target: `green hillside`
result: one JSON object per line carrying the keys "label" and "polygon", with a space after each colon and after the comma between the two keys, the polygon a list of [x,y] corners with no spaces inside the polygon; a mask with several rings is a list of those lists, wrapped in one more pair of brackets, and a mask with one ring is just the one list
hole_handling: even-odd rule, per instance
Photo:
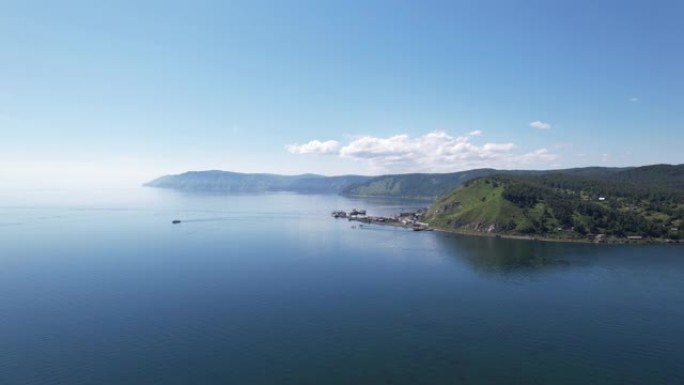
{"label": "green hillside", "polygon": [[561,173],[571,175],[599,178],[611,177],[620,172],[630,170],[631,168],[586,167],[561,170],[542,171],[536,170],[512,170],[478,169],[458,172],[438,174],[430,173],[421,173],[378,176],[347,187],[342,191],[342,195],[362,197],[389,197],[423,199],[435,200],[447,194],[468,181],[481,177],[493,175],[540,175],[552,173]]}
{"label": "green hillside", "polygon": [[433,200],[440,197],[469,180],[484,176],[503,172],[492,169],[479,169],[475,170],[442,174],[429,174],[421,173],[378,176],[359,184],[350,186],[346,189],[342,191],[343,195],[363,197],[389,197],[423,199],[428,199]]}
{"label": "green hillside", "polygon": [[607,176],[607,180],[635,184],[658,186],[657,187],[684,190],[684,164],[676,165],[659,164],[627,169]]}
{"label": "green hillside", "polygon": [[480,178],[469,182],[437,201],[428,212],[428,220],[432,226],[447,230],[515,235],[526,235],[562,239],[624,240],[628,237],[641,237],[645,239],[664,239],[673,240],[684,239],[684,191],[671,188],[663,188],[656,184],[616,181],[611,178],[598,179],[581,176],[562,174],[547,174],[531,176],[493,176]]}

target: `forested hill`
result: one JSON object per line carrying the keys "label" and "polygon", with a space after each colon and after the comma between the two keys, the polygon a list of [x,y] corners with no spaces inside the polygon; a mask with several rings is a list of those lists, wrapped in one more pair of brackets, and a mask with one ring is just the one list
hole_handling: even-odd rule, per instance
{"label": "forested hill", "polygon": [[447,194],[452,190],[470,180],[489,175],[538,175],[552,173],[560,173],[572,175],[605,178],[622,171],[631,170],[629,168],[587,167],[558,170],[545,171],[533,170],[512,170],[478,169],[451,173],[435,174],[403,174],[378,176],[355,185],[351,185],[342,191],[343,195],[366,197],[391,197],[425,199],[434,200]]}
{"label": "forested hill", "polygon": [[519,176],[499,175],[480,178],[467,183],[436,202],[428,212],[428,219],[432,225],[444,229],[517,235],[531,235],[549,238],[570,239],[593,239],[597,241],[635,239],[639,237],[675,240],[684,239],[684,190],[681,183],[683,165],[675,166],[658,165],[632,169],[601,177],[590,177],[555,173],[551,174]]}
{"label": "forested hill", "polygon": [[506,173],[506,171],[491,169],[477,169],[467,171],[441,174],[419,173],[408,174],[386,175],[379,176],[355,185],[351,185],[341,192],[344,195],[362,197],[389,197],[423,199],[433,200],[440,197],[469,180],[497,173]]}
{"label": "forested hill", "polygon": [[623,182],[634,184],[644,184],[669,188],[677,188],[684,189],[684,165],[653,165],[651,166],[619,168],[603,167],[590,167],[553,170],[512,170],[478,169],[459,172],[440,174],[406,174],[377,176],[355,185],[351,185],[341,192],[345,195],[365,197],[386,197],[436,199],[447,194],[468,181],[481,177],[493,175],[536,175],[559,174],[588,178],[592,180]]}
{"label": "forested hill", "polygon": [[647,185],[662,188],[667,188],[684,190],[684,164],[674,165],[660,164],[626,169],[608,176],[606,179],[610,181],[620,182],[624,182],[632,184]]}

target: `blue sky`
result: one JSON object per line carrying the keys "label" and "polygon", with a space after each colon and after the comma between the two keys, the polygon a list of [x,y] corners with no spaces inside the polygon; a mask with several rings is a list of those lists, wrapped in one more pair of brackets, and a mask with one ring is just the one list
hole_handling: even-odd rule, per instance
{"label": "blue sky", "polygon": [[595,165],[618,166],[684,162],[684,47],[684,2],[678,1],[288,1],[79,1],[21,1],[0,2],[0,186],[84,183],[135,185],[162,174],[205,169],[277,173],[368,174],[421,171],[443,172],[482,167],[545,169]]}

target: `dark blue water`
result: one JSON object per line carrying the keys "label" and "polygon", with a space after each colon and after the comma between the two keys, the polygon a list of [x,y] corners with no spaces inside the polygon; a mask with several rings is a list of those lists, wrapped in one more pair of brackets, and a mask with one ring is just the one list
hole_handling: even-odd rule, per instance
{"label": "dark blue water", "polygon": [[[4,193],[0,202],[0,384],[578,384],[684,384],[684,248],[675,246],[606,246],[517,241],[409,231],[390,227],[351,228],[351,223],[328,216],[333,209],[367,208],[370,213],[388,213],[422,205],[415,202],[361,201],[334,196],[283,194],[223,196],[183,194],[143,188],[132,191],[98,191],[82,194],[59,192]],[[171,219],[184,221],[172,226]]]}

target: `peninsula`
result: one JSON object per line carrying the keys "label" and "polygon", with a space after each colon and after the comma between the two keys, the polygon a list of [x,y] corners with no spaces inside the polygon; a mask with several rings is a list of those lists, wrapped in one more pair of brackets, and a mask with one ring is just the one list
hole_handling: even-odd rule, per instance
{"label": "peninsula", "polygon": [[650,241],[678,242],[684,238],[684,166],[657,165],[632,169],[600,177],[577,176],[558,173],[521,176],[498,175],[472,180],[435,202],[426,215],[426,222],[438,229],[464,233],[530,237],[557,240],[568,240],[602,242],[627,242]]}

